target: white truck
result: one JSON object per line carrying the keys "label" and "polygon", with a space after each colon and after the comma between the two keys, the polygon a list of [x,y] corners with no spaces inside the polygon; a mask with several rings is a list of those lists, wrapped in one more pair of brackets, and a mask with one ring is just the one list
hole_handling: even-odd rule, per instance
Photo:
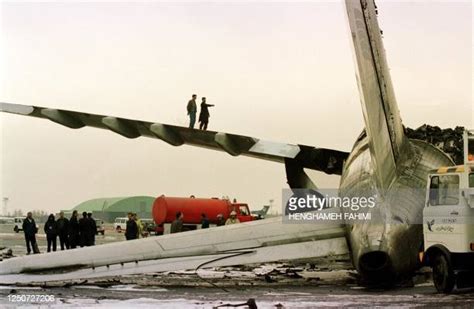
{"label": "white truck", "polygon": [[441,167],[429,174],[426,202],[423,212],[424,251],[421,256],[424,264],[432,267],[434,285],[439,292],[450,293],[455,287],[462,288],[474,286],[474,133],[466,131],[464,135],[464,164],[457,166]]}
{"label": "white truck", "polygon": [[126,224],[128,220],[128,218],[126,217],[119,217],[115,219],[114,224],[114,229],[119,233],[126,230]]}

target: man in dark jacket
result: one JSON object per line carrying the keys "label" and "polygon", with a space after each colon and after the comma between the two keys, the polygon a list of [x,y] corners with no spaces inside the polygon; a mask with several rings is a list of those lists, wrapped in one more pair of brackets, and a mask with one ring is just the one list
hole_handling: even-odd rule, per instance
{"label": "man in dark jacket", "polygon": [[206,215],[207,214],[202,213],[201,216],[201,229],[209,228],[209,221]]}
{"label": "man in dark jacket", "polygon": [[215,225],[220,226],[224,226],[225,224],[225,220],[222,214],[218,214],[217,217],[217,224]]}
{"label": "man in dark jacket", "polygon": [[183,228],[183,218],[184,216],[182,212],[177,212],[176,215],[176,219],[172,222],[171,227],[170,233],[177,233],[182,232]]}
{"label": "man in dark jacket", "polygon": [[214,105],[206,103],[206,99],[204,96],[202,99],[200,115],[199,116],[199,124],[200,122],[199,128],[202,130],[207,130],[210,114],[208,108],[214,106]]}
{"label": "man in dark jacket", "polygon": [[82,214],[83,217],[78,221],[79,229],[79,243],[80,247],[88,246],[89,225],[88,223],[87,212],[84,211]]}
{"label": "man in dark jacket", "polygon": [[26,217],[23,222],[22,227],[24,232],[27,249],[27,254],[31,254],[32,249],[34,253],[38,253],[40,252],[35,252],[35,248],[37,248],[37,245],[35,235],[37,233],[37,229],[36,224],[32,216],[32,212],[28,212]]}
{"label": "man in dark jacket", "polygon": [[128,219],[126,226],[126,230],[125,234],[126,240],[130,240],[137,239],[138,229],[136,222],[133,217],[133,215],[132,213],[128,213]]}
{"label": "man in dark jacket", "polygon": [[62,210],[59,214],[59,219],[56,221],[57,225],[57,230],[60,242],[61,250],[69,249],[69,242],[68,238],[69,228],[69,221],[68,219],[64,217],[64,213]]}
{"label": "man in dark jacket", "polygon": [[194,127],[196,119],[197,108],[196,101],[197,95],[193,93],[192,98],[188,103],[187,106],[187,114],[188,114],[190,118],[190,122],[189,127],[190,128],[194,129]]}
{"label": "man in dark jacket", "polygon": [[72,249],[76,248],[79,243],[79,227],[78,218],[77,220],[78,215],[77,210],[74,210],[72,214],[71,218],[69,222],[69,244],[71,249]]}
{"label": "man in dark jacket", "polygon": [[88,246],[94,246],[95,244],[95,238],[97,231],[97,226],[94,218],[92,218],[92,213],[89,212],[87,215],[88,217],[88,227],[89,231]]}
{"label": "man in dark jacket", "polygon": [[53,251],[56,251],[57,245],[57,224],[55,220],[54,214],[50,214],[44,226],[44,230],[47,238],[47,252],[51,252],[51,245]]}

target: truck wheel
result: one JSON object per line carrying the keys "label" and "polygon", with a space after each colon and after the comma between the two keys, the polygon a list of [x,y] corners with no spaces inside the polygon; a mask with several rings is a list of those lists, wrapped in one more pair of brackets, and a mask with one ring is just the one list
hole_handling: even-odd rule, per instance
{"label": "truck wheel", "polygon": [[117,226],[116,231],[119,233],[121,233],[121,227],[119,226]]}
{"label": "truck wheel", "polygon": [[101,231],[102,236],[104,236],[105,231]]}
{"label": "truck wheel", "polygon": [[453,289],[455,284],[455,276],[452,268],[446,256],[442,253],[438,253],[434,258],[432,266],[434,284],[438,292],[446,293],[450,293]]}
{"label": "truck wheel", "polygon": [[14,232],[19,233],[19,229],[18,226],[15,226],[14,228]]}

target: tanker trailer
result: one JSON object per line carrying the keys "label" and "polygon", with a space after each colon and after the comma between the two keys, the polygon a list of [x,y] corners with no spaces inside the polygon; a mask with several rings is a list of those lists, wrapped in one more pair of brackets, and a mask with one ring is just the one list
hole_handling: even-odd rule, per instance
{"label": "tanker trailer", "polygon": [[231,212],[235,211],[240,222],[250,221],[254,219],[250,212],[248,205],[244,203],[233,203],[227,199],[209,198],[197,198],[191,197],[187,198],[177,197],[167,197],[161,194],[154,202],[152,212],[153,218],[157,227],[156,235],[169,233],[170,224],[176,219],[176,212],[183,212],[183,230],[194,230],[200,228],[201,222],[201,214],[205,214],[212,226],[217,224],[217,217],[220,213],[226,221]]}

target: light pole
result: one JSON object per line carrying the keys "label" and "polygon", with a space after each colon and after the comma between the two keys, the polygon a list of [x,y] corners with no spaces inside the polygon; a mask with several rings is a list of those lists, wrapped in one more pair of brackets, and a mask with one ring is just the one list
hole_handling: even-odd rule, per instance
{"label": "light pole", "polygon": [[276,215],[277,213],[277,211],[273,209],[273,205],[274,199],[270,199],[269,202],[269,207],[270,205],[269,209],[268,214]]}
{"label": "light pole", "polygon": [[9,215],[7,213],[7,204],[9,200],[9,198],[7,197],[3,197],[3,215],[5,216]]}

